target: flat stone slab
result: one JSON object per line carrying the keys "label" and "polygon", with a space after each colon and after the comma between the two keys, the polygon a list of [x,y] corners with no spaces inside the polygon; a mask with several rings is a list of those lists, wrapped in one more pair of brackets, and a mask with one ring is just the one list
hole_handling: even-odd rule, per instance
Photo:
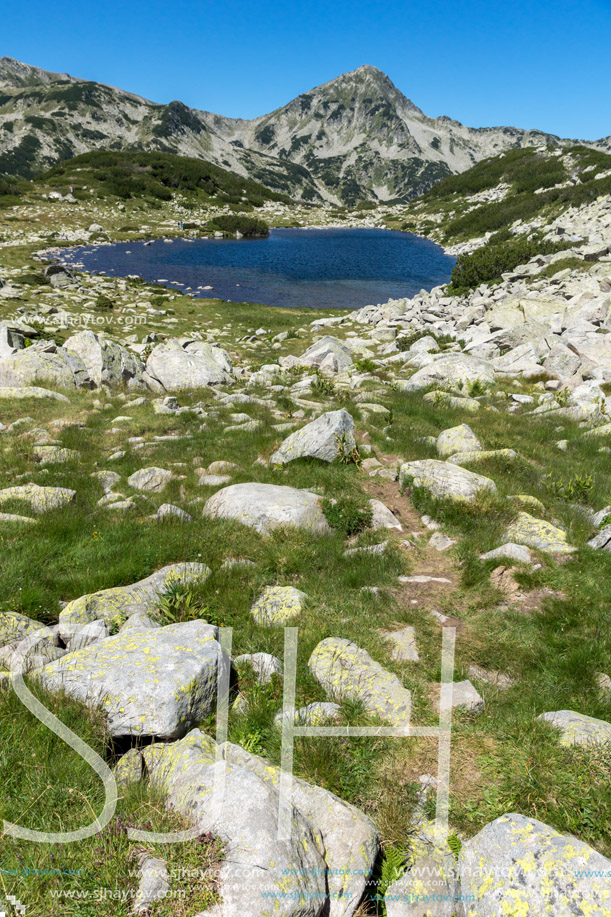
{"label": "flat stone slab", "polygon": [[261,625],[284,625],[300,614],[306,595],[296,588],[289,586],[273,586],[265,588],[250,610],[255,622]]}
{"label": "flat stone slab", "polygon": [[476,835],[464,843],[460,852],[458,865],[464,896],[470,896],[468,910],[470,917],[499,917],[503,915],[553,915],[557,917],[572,917],[589,914],[593,917],[604,917],[608,914],[611,895],[611,861],[574,837],[562,835],[549,826],[520,814],[509,813],[488,824]]}
{"label": "flat stone slab", "polygon": [[66,488],[60,487],[42,486],[30,483],[7,488],[0,490],[0,503],[14,499],[23,501],[29,504],[34,513],[39,514],[61,508],[73,502],[76,496],[76,491]]}
{"label": "flat stone slab", "polygon": [[216,492],[205,504],[203,514],[215,518],[232,519],[254,528],[262,534],[266,534],[276,528],[284,526],[302,527],[316,533],[331,531],[320,506],[321,497],[313,493],[286,486],[254,483],[231,485]]}
{"label": "flat stone slab", "polygon": [[354,422],[352,416],[344,409],[325,413],[290,435],[270,458],[270,463],[282,465],[297,459],[307,457],[329,462],[336,460],[342,451],[350,452],[356,448],[356,441],[354,435]]}
{"label": "flat stone slab", "polygon": [[611,742],[611,723],[568,710],[542,713],[537,719],[549,723],[561,731],[560,744],[563,746],[595,744],[602,744],[606,742]]}
{"label": "flat stone slab", "polygon": [[565,532],[547,521],[539,519],[525,512],[520,512],[515,520],[509,525],[504,534],[507,541],[517,543],[549,553],[566,554],[573,553],[576,549],[568,544]]}
{"label": "flat stone slab", "polygon": [[59,622],[62,638],[68,638],[80,626],[95,620],[102,620],[112,627],[120,626],[130,617],[137,614],[148,614],[155,612],[160,598],[170,587],[183,584],[204,582],[210,574],[210,569],[203,563],[179,563],[165,566],[144,579],[132,584],[110,588],[82,596],[68,603],[60,613]]}
{"label": "flat stone slab", "polygon": [[492,493],[496,492],[496,486],[491,479],[449,463],[436,460],[421,460],[402,464],[400,470],[400,482],[402,486],[408,485],[426,488],[434,497],[450,499],[459,502],[473,502],[479,493],[488,492]]}
{"label": "flat stone slab", "polygon": [[71,697],[103,711],[111,736],[156,736],[166,739],[179,738],[212,710],[216,696],[218,665],[226,665],[217,639],[217,628],[202,621],[197,620],[156,629],[123,632],[66,655],[40,670],[37,674],[46,690],[63,692]]}
{"label": "flat stone slab", "polygon": [[350,699],[361,702],[369,713],[393,725],[409,725],[411,706],[411,695],[396,676],[387,671],[365,651],[347,639],[330,637],[322,641],[315,647],[308,664],[313,677],[319,682],[329,697],[334,700]]}
{"label": "flat stone slab", "polygon": [[33,454],[36,460],[42,465],[57,463],[63,463],[74,460],[79,459],[81,454],[78,451],[53,445],[40,445],[34,447]]}

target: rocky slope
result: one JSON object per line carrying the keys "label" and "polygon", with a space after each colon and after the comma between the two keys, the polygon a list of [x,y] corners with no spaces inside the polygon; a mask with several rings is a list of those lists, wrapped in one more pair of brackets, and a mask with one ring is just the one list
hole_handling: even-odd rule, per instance
{"label": "rocky slope", "polygon": [[[343,314],[325,315],[193,298],[137,279],[76,274],[59,263],[64,248],[47,250],[54,239],[96,243],[142,212],[142,201],[48,199],[32,187],[0,217],[0,504],[4,602],[0,623],[0,677],[5,685],[23,667],[75,721],[75,703],[100,718],[102,753],[121,787],[121,806],[131,792],[204,831],[191,862],[178,844],[141,852],[140,868],[125,876],[124,814],[100,837],[55,847],[55,876],[34,868],[23,880],[28,847],[6,844],[6,888],[36,913],[49,914],[50,890],[96,891],[103,848],[109,887],[121,882],[129,904],[109,899],[95,904],[102,917],[128,917],[135,893],[139,912],[178,913],[168,892],[193,894],[194,881],[218,840],[213,899],[190,909],[199,915],[374,916],[383,897],[388,917],[407,917],[434,901],[439,917],[493,917],[504,912],[606,913],[611,892],[611,629],[608,621],[611,544],[611,194],[602,192],[606,163],[598,160],[592,178],[556,190],[586,189],[587,201],[549,199],[536,215],[506,223],[505,234],[541,243],[561,237],[567,246],[555,254],[538,253],[494,280],[454,296],[445,288]],[[1,773],[7,816],[17,821],[31,805],[35,826],[47,811],[49,783],[64,777],[65,747],[47,735],[7,691],[0,694]],[[479,191],[480,173],[465,176],[468,193],[442,187],[436,200],[392,210],[396,218],[428,221],[443,238],[456,220],[474,213],[474,230],[488,217],[476,210],[520,197],[505,160]],[[341,735],[297,738],[289,838],[278,836],[280,746],[296,725],[337,725]],[[452,721],[450,772],[438,771],[437,743],[421,734],[385,739],[377,726],[436,728],[441,712]],[[541,166],[547,187],[571,181],[580,154],[573,151]],[[179,197],[148,213],[147,234],[163,236],[182,214]],[[63,780],[72,790],[62,824],[74,828],[92,817],[80,808],[82,777]],[[291,660],[285,653],[285,625],[298,628],[296,696],[287,704]],[[428,820],[449,781],[449,834]],[[208,714],[227,699],[227,730],[218,746]],[[226,767],[226,793],[218,811],[213,779],[219,763]],[[460,244],[485,252],[486,236],[471,236],[461,222]],[[455,667],[441,666],[441,646],[455,643]],[[278,218],[299,209],[276,201],[265,204]],[[230,651],[219,628],[232,627]],[[219,688],[231,671],[229,699]]]}
{"label": "rocky slope", "polygon": [[447,117],[429,118],[374,67],[364,66],[303,94],[271,114],[247,122],[189,108],[177,100],[163,106],[116,88],[44,71],[5,57],[0,60],[0,172],[29,176],[62,159],[94,149],[162,150],[204,159],[298,199],[352,204],[361,199],[386,201],[410,199],[446,175],[462,171],[481,159],[514,147],[560,143],[558,136],[506,127],[473,129]]}

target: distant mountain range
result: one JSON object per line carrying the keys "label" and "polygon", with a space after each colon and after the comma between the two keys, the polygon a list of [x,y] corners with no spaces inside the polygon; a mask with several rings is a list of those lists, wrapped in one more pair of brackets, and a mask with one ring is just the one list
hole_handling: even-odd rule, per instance
{"label": "distant mountain range", "polygon": [[[351,205],[361,200],[404,201],[417,196],[445,176],[466,170],[478,161],[516,147],[565,144],[558,136],[510,127],[470,128],[447,117],[430,118],[404,96],[381,70],[365,65],[303,94],[276,111],[252,120],[234,119],[190,108],[178,101],[160,105],[123,90],[43,70],[3,56],[0,60],[0,173],[32,177],[60,160],[95,149],[126,150],[157,150],[203,159],[297,199]],[[611,137],[587,145],[611,152]]]}

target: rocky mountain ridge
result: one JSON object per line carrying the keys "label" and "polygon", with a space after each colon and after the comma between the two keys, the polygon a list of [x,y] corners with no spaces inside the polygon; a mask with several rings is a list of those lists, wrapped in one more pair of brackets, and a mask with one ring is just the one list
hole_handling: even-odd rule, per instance
{"label": "rocky mountain ridge", "polygon": [[[260,182],[272,190],[306,201],[353,205],[360,200],[388,201],[412,199],[443,177],[467,169],[476,162],[515,147],[562,144],[561,138],[541,132],[508,127],[469,128],[447,117],[429,118],[397,89],[382,71],[366,65],[302,94],[274,112],[252,120],[234,119],[190,108],[178,101],[158,105],[131,93],[105,85],[45,71],[6,57],[0,59],[0,172],[30,177],[60,160],[94,149],[160,150],[203,159]],[[602,149],[609,147],[608,140],[599,142]]]}

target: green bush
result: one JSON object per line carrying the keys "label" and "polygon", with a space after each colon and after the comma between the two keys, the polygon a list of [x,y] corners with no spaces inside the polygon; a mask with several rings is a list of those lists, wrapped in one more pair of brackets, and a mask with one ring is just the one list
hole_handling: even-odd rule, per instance
{"label": "green bush", "polygon": [[269,227],[267,223],[259,218],[243,215],[237,215],[227,214],[215,217],[208,225],[209,230],[232,234],[239,232],[245,237],[266,236],[269,234]]}
{"label": "green bush", "polygon": [[521,236],[495,244],[490,240],[487,244],[470,254],[460,255],[453,270],[447,292],[452,295],[462,294],[476,288],[481,284],[501,279],[503,273],[511,271],[517,266],[526,262],[537,254],[552,254],[565,249],[569,243],[560,243],[544,242],[539,239],[531,239]]}

